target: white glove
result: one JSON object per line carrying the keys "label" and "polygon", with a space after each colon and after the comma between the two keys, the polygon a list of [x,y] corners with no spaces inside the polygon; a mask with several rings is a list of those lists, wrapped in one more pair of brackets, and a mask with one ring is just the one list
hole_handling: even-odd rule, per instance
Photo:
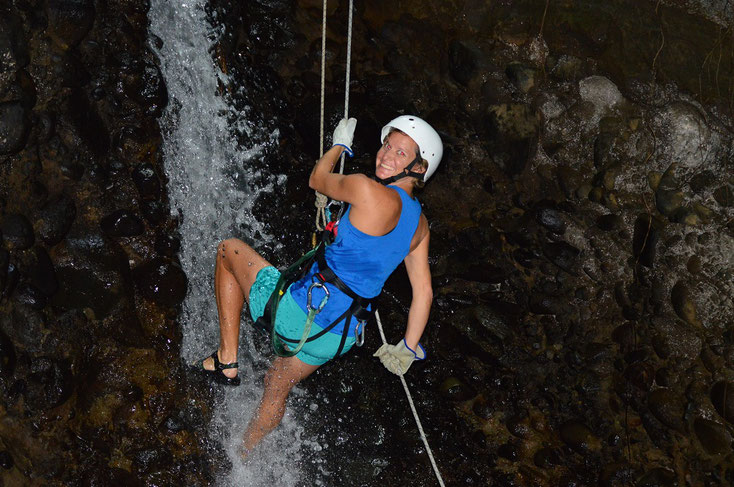
{"label": "white glove", "polygon": [[415,360],[424,360],[427,356],[422,346],[419,343],[417,352],[409,348],[404,339],[395,345],[384,344],[372,355],[379,358],[382,364],[391,372],[397,375],[404,375]]}
{"label": "white glove", "polygon": [[332,139],[332,142],[334,146],[338,145],[344,147],[350,157],[354,156],[351,147],[357,122],[358,121],[354,118],[347,119],[341,119],[334,131]]}

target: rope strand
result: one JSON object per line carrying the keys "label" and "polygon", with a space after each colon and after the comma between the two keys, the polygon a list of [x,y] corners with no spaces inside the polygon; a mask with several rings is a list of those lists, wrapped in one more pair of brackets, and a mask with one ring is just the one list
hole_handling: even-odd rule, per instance
{"label": "rope strand", "polygon": [[[401,373],[400,378],[402,384],[422,440],[434,471],[440,486],[444,487],[444,483],[441,475],[436,463],[431,449],[421,423],[406,381],[403,375]],[[375,315],[383,345],[387,343],[378,311],[375,311]]]}
{"label": "rope strand", "polygon": [[[323,0],[322,43],[321,86],[320,129],[320,156],[324,155],[324,116],[325,94],[325,68],[326,22],[327,0]],[[442,477],[439,471],[421,423],[406,381],[403,375],[400,375],[400,379],[422,440],[440,486],[445,487]],[[349,0],[347,44],[347,52],[345,86],[344,119],[348,119],[350,80],[351,51],[353,16],[353,0]],[[316,191],[316,202],[317,211],[316,220],[316,227],[318,231],[322,231],[327,222],[325,213],[325,209],[328,204],[328,197]],[[375,315],[383,345],[387,343],[378,311]],[[344,173],[345,155],[343,151],[340,158],[340,174]]]}

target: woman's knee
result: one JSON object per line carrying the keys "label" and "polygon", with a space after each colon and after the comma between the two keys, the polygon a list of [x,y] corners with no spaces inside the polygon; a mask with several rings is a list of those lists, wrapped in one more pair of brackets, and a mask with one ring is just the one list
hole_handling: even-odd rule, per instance
{"label": "woman's knee", "polygon": [[240,240],[236,238],[231,238],[222,241],[219,243],[217,251],[217,259],[222,261],[223,263],[227,263],[229,258],[229,265],[226,267],[231,267],[231,261],[234,260],[239,253],[243,246],[246,246],[246,244]]}

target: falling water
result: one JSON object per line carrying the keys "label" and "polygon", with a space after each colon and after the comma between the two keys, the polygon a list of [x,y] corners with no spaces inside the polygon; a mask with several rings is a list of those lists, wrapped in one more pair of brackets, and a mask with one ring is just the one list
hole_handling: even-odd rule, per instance
{"label": "falling water", "polygon": [[[149,14],[151,42],[159,58],[169,95],[169,105],[161,120],[164,160],[171,211],[180,218],[181,263],[189,279],[189,288],[180,319],[183,329],[182,356],[188,364],[207,355],[218,345],[218,331],[213,288],[214,258],[218,241],[229,236],[238,236],[256,246],[272,240],[261,223],[252,216],[251,208],[258,194],[282,186],[283,179],[259,169],[260,156],[277,141],[278,133],[258,126],[230,106],[221,88],[231,86],[230,80],[217,66],[212,55],[214,43],[222,34],[205,10],[205,0],[153,0]],[[300,439],[304,428],[287,411],[282,426],[262,444],[246,465],[240,461],[238,451],[245,426],[257,403],[262,389],[262,374],[268,360],[252,346],[252,341],[247,339],[251,331],[243,327],[239,357],[242,386],[227,391],[224,403],[217,406],[211,435],[224,445],[233,465],[230,479],[221,479],[222,485],[295,485],[302,473],[298,469],[301,448],[308,445]],[[245,149],[237,144],[234,134],[244,134],[248,140],[260,141]],[[295,389],[295,400],[303,394]],[[252,183],[257,178],[258,188]]]}

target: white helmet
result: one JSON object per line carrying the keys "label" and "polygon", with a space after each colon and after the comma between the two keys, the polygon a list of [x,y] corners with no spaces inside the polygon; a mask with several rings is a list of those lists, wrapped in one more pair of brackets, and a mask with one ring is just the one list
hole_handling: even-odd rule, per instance
{"label": "white helmet", "polygon": [[441,160],[443,152],[443,145],[439,135],[429,124],[419,117],[410,115],[402,115],[392,120],[382,128],[381,135],[381,143],[384,143],[385,139],[392,128],[398,129],[410,137],[418,146],[421,153],[421,157],[428,162],[428,168],[424,174],[423,181],[427,181],[436,170]]}

